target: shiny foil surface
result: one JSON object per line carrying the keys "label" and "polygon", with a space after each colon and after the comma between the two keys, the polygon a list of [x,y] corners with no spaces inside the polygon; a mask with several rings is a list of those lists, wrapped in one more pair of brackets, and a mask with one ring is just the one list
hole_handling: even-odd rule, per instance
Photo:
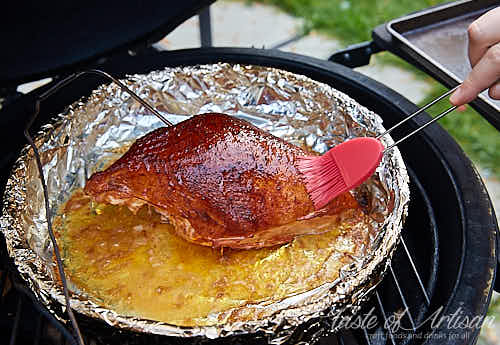
{"label": "shiny foil surface", "polygon": [[[226,113],[245,120],[296,145],[306,145],[320,153],[350,138],[361,136],[376,136],[384,131],[381,118],[346,95],[329,86],[300,75],[272,68],[225,64],[214,64],[179,68],[169,68],[144,75],[133,75],[122,81],[174,124],[194,115],[210,112]],[[263,331],[271,343],[282,343],[290,337],[296,327],[306,322],[317,323],[326,318],[355,312],[380,280],[399,239],[409,200],[409,179],[401,156],[397,148],[386,153],[374,176],[353,192],[354,196],[365,205],[378,235],[370,239],[360,256],[354,258],[353,263],[342,268],[338,279],[306,292],[290,296],[282,300],[245,306],[246,312],[256,316],[251,322],[227,322],[218,326],[182,327],[122,315],[97,304],[71,284],[72,296],[71,305],[78,312],[102,320],[113,326],[149,333],[183,337],[199,336],[203,339]],[[52,217],[75,189],[83,187],[88,177],[119,157],[120,148],[156,128],[165,125],[115,84],[102,85],[88,97],[72,105],[51,124],[44,127],[35,140],[39,148],[48,186]],[[52,257],[52,246],[48,234],[41,183],[32,151],[27,146],[19,158],[7,183],[0,226],[6,238],[8,250],[22,276],[39,299],[60,319],[64,321],[64,298]],[[382,141],[387,146],[394,142],[387,136]],[[213,315],[221,319],[225,315]]]}

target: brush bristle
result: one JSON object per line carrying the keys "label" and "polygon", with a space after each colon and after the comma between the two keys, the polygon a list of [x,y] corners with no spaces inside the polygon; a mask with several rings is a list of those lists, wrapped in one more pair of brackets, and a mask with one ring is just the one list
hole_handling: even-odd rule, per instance
{"label": "brush bristle", "polygon": [[312,201],[317,210],[322,208],[328,204],[333,199],[345,191],[347,187],[340,170],[333,157],[327,153],[322,156],[314,157],[300,157],[297,164],[300,172],[304,175],[305,179],[306,188]]}

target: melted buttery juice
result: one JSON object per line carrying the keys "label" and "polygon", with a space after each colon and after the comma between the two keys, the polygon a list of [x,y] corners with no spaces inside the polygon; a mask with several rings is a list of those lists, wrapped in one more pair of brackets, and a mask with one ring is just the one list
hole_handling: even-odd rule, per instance
{"label": "melted buttery juice", "polygon": [[356,246],[353,241],[338,235],[344,232],[342,228],[350,228],[349,222],[333,225],[331,230],[320,235],[302,236],[285,245],[254,250],[218,250],[193,244],[176,236],[171,226],[162,222],[159,214],[145,206],[135,215],[124,206],[94,205],[79,189],[63,207],[55,223],[67,273],[73,283],[93,300],[122,314],[187,326],[206,325],[218,323],[206,317],[213,313],[265,300],[279,300],[290,295],[308,290],[337,278],[340,267],[349,262]]}

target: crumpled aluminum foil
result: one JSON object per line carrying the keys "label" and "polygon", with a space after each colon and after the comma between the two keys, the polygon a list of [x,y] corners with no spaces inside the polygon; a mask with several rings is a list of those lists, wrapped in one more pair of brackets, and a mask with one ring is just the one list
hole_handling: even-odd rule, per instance
{"label": "crumpled aluminum foil", "polygon": [[[168,69],[130,77],[123,82],[175,124],[194,114],[218,112],[234,115],[299,146],[305,143],[317,152],[324,153],[331,147],[352,137],[377,135],[384,131],[381,118],[336,89],[303,76],[272,68],[224,64],[215,64]],[[247,306],[258,310],[262,318],[249,322],[237,322],[205,327],[181,327],[153,321],[124,316],[97,304],[73,286],[71,304],[76,311],[104,321],[113,326],[149,333],[183,337],[200,336],[204,339],[262,331],[266,333],[270,343],[281,343],[287,340],[297,326],[307,321],[356,312],[382,277],[399,239],[409,200],[409,180],[401,155],[396,148],[385,155],[374,177],[353,192],[356,197],[369,206],[368,211],[379,234],[366,245],[364,254],[342,269],[338,279],[307,292],[291,296],[281,301]],[[90,175],[117,157],[117,148],[164,124],[114,84],[99,87],[88,98],[75,103],[52,124],[44,127],[35,141],[39,148],[47,181],[53,218],[58,206],[68,199],[74,189],[83,186]],[[8,251],[24,279],[40,300],[59,318],[64,321],[64,299],[61,287],[55,283],[56,269],[52,259],[52,245],[48,236],[42,189],[32,151],[27,146],[19,158],[7,184],[0,226],[7,240]],[[394,141],[386,135],[382,140],[387,147]]]}

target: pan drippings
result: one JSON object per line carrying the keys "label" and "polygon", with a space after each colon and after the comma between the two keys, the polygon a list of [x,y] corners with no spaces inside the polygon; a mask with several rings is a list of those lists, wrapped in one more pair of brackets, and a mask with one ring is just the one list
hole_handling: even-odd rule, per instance
{"label": "pan drippings", "polygon": [[[215,324],[224,321],[211,319],[209,314],[236,308],[244,308],[246,304],[267,300],[277,301],[293,294],[303,292],[335,280],[341,267],[351,262],[350,255],[359,255],[369,234],[368,219],[359,207],[343,211],[340,224],[336,222],[328,233],[300,237],[285,245],[253,250],[212,249],[187,242],[174,234],[171,225],[163,223],[160,215],[145,205],[135,215],[125,207],[100,204],[95,205],[78,189],[64,206],[56,220],[60,244],[63,250],[66,271],[74,285],[83,291],[99,304],[104,305],[124,314],[185,326],[197,326]],[[239,314],[243,321],[245,312]]]}

